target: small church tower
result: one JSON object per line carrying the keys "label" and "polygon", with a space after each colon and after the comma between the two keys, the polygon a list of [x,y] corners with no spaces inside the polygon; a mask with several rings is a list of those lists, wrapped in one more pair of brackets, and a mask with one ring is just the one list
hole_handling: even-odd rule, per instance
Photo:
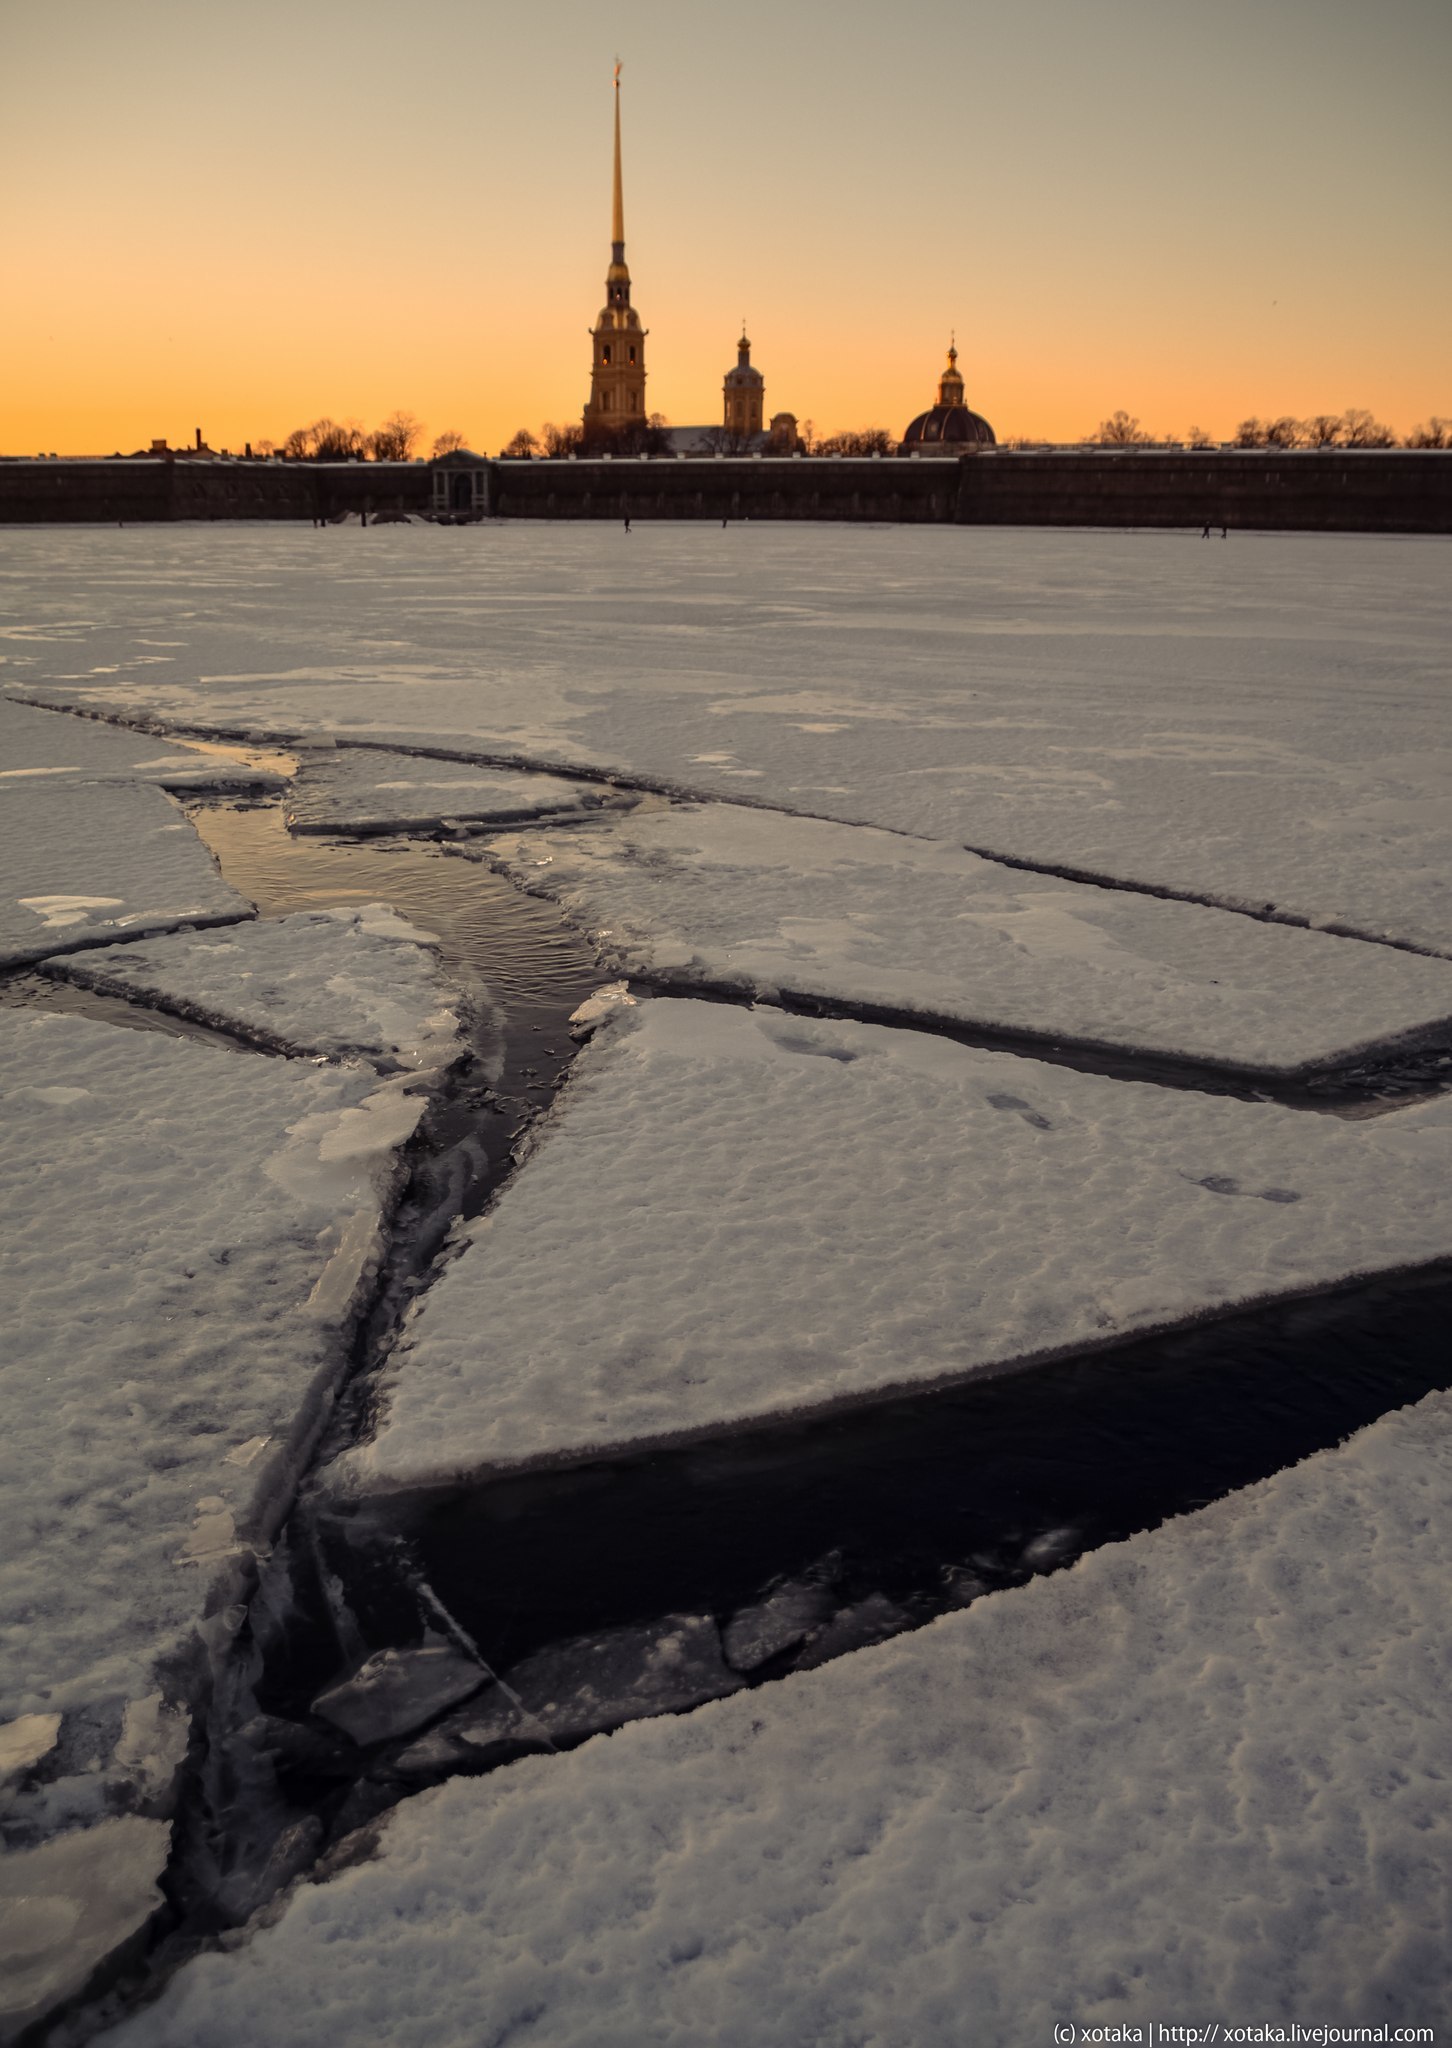
{"label": "small church tower", "polygon": [[744,439],[760,435],[763,429],[764,401],[764,379],[761,372],[750,364],[750,343],[744,328],[738,343],[738,361],[736,367],[726,373],[723,386],[724,405],[723,422],[726,432],[733,437]]}
{"label": "small church tower", "polygon": [[593,353],[590,396],[583,416],[586,433],[642,426],[645,421],[645,331],[631,302],[630,276],[625,259],[621,149],[620,64],[615,65],[614,152],[612,255],[606,282],[606,302],[592,332]]}

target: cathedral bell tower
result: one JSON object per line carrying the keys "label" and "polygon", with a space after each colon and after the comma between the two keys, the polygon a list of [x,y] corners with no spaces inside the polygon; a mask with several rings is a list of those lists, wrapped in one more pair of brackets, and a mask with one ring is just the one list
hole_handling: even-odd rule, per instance
{"label": "cathedral bell tower", "polygon": [[620,64],[615,65],[614,158],[612,254],[606,282],[606,302],[592,332],[593,353],[590,396],[582,419],[587,434],[643,426],[646,418],[644,341],[646,333],[631,302],[630,276],[625,260],[620,104]]}
{"label": "cathedral bell tower", "polygon": [[723,384],[723,424],[727,434],[736,439],[747,439],[760,435],[763,430],[764,396],[764,377],[750,362],[750,344],[744,325],[738,344],[738,361],[736,367],[726,373]]}

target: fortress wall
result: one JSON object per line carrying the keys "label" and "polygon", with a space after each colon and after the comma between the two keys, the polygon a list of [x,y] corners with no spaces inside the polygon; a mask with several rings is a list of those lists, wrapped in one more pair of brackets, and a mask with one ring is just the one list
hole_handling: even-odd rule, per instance
{"label": "fortress wall", "polygon": [[962,461],[957,517],[964,524],[1200,527],[1204,523],[1261,529],[1447,533],[1452,530],[1452,452],[1392,450],[1150,452],[1003,452]]}
{"label": "fortress wall", "polygon": [[94,522],[99,523],[263,518],[309,520],[348,511],[426,510],[430,501],[430,475],[425,467],[408,463],[316,464],[146,458],[107,460],[0,461],[0,523]]}
{"label": "fortress wall", "polygon": [[153,521],[172,518],[169,467],[164,461],[143,460],[123,462],[67,460],[0,461],[0,523],[92,522],[108,523]]}
{"label": "fortress wall", "polygon": [[[574,519],[750,519],[1022,525],[1199,527],[1204,524],[1281,530],[1452,533],[1452,451],[1034,452],[1001,450],[955,460],[738,458],[498,462],[491,464],[491,503],[498,517]],[[129,460],[0,461],[0,522],[134,522],[180,519],[309,519],[349,511],[428,510],[431,492],[430,470],[415,465]]]}
{"label": "fortress wall", "polygon": [[954,518],[959,494],[956,461],[709,457],[653,460],[502,461],[494,466],[492,508],[502,517],[709,520],[728,518],[922,522],[947,523]]}

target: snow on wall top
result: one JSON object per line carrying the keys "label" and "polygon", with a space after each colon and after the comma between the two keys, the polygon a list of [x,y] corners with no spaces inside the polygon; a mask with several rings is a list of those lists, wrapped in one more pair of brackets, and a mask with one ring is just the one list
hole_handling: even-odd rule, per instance
{"label": "snow on wall top", "polygon": [[339,1488],[386,1491],[604,1454],[957,1379],[1262,1298],[1452,1254],[1452,1102],[1352,1126],[1287,1110],[1088,1076],[915,1033],[666,999],[618,1010],[582,1054],[532,1153],[491,1214],[465,1230],[462,1253],[419,1300],[384,1373],[379,1432],[331,1468]]}
{"label": "snow on wall top", "polygon": [[688,983],[723,985],[770,997],[781,990],[1049,1036],[1285,1074],[1452,1019],[1452,965],[1181,902],[1028,875],[948,846],[879,831],[713,804],[641,811],[601,826],[512,835],[489,842],[486,854],[529,889],[558,900],[618,970]]}
{"label": "snow on wall top", "polygon": [[[0,1009],[0,1209],[3,1215],[5,1429],[0,1434],[0,1552],[6,1561],[0,1618],[0,1719],[84,1708],[120,1716],[123,1705],[156,1692],[158,1662],[184,1648],[221,1588],[235,1581],[248,1546],[267,1537],[320,1401],[343,1366],[345,1329],[362,1276],[376,1256],[379,1212],[399,1146],[417,1124],[423,1100],[369,1073],[236,1053],[66,1017]],[[85,1773],[92,1759],[76,1756],[67,1767]]]}
{"label": "snow on wall top", "polygon": [[281,1919],[237,1952],[191,1962],[149,2011],[104,2038],[110,2048],[333,2048],[468,2048],[522,2029],[552,2048],[690,2048],[707,2038],[740,2047],[1013,2048],[1073,2028],[1164,2022],[1425,2024],[1445,2008],[1447,1985],[1445,1671],[1452,1648],[1444,1589],[1452,1562],[1452,1401],[1439,1394],[1257,1486],[896,1641],[674,1720],[639,1722],[564,1757],[544,1757],[417,1796],[393,1812],[377,1856],[293,1894]]}
{"label": "snow on wall top", "polygon": [[285,807],[288,826],[294,832],[375,832],[428,828],[455,822],[503,824],[537,818],[580,815],[633,802],[601,785],[574,779],[488,769],[370,748],[303,749]]}
{"label": "snow on wall top", "polygon": [[158,789],[134,784],[44,778],[0,786],[0,871],[5,879],[0,901],[0,967],[113,940],[127,932],[145,933],[181,925],[226,923],[253,917],[253,906],[222,879],[202,842],[177,805]]}
{"label": "snow on wall top", "polygon": [[463,1049],[459,993],[443,978],[428,935],[382,904],[307,911],[278,920],[256,921],[222,933],[189,933],[95,950],[48,963],[48,972],[102,992],[154,1002],[282,1050],[339,1057],[361,1055],[383,1066],[422,1069],[448,1065]]}
{"label": "snow on wall top", "polygon": [[0,638],[11,686],[48,699],[127,707],[211,730],[367,736],[604,769],[693,790],[882,826],[1065,867],[1452,951],[1452,757],[1445,736],[1448,587],[1445,543],[1384,537],[1240,534],[1209,547],[1192,535],[970,529],[638,526],[627,549],[612,526],[510,522],[466,535],[370,528],[365,576],[356,549],[303,555],[292,531],[206,527],[11,535],[5,574],[26,582],[32,626]]}

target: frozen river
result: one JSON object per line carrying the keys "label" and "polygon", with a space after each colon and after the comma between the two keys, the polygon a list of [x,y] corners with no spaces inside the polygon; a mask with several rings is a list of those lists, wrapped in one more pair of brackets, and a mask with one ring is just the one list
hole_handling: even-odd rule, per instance
{"label": "frozen river", "polygon": [[[1026,2024],[1131,2022],[1233,1987],[1251,2017],[1288,2016],[1427,2018],[1445,1986],[1444,1603],[1452,1466],[1444,1337],[1452,1244],[1452,751],[1447,747],[1449,550],[1434,540],[1148,534],[522,525],[470,529],[230,527],[9,532],[0,566],[0,833],[14,1338],[3,1524],[18,1569],[0,1640],[11,2025],[114,1986],[80,2031],[142,2043],[475,2040],[818,2042],[1018,2041]],[[243,1925],[326,1855],[274,1926],[177,1970],[197,1941]],[[1202,1880],[1171,1864],[1168,1837],[1202,1844]]]}

